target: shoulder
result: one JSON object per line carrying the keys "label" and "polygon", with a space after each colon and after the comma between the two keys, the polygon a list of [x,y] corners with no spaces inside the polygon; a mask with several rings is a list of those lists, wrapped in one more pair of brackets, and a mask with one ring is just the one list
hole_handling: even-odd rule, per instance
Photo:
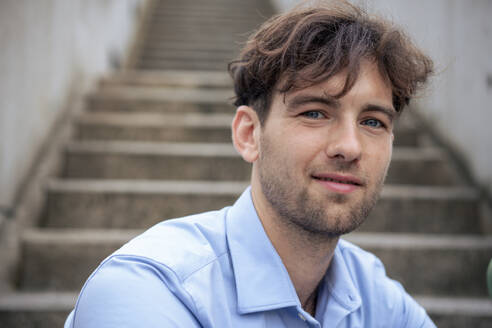
{"label": "shoulder", "polygon": [[[362,299],[367,298],[374,299],[379,298],[389,300],[401,293],[403,289],[399,283],[389,278],[386,274],[385,268],[380,259],[373,254],[345,240],[340,240],[337,247],[343,259],[345,265],[352,281],[359,292]],[[391,300],[389,304],[394,304]]]}
{"label": "shoulder", "polygon": [[384,266],[380,259],[373,254],[345,240],[340,240],[338,246],[354,284],[360,293],[361,301],[361,307],[359,312],[363,315],[380,321],[385,319],[392,324],[399,327],[434,327],[423,308],[408,294],[400,283],[388,277]]}
{"label": "shoulder", "polygon": [[356,282],[366,278],[372,281],[374,277],[386,277],[386,274],[384,266],[378,257],[354,244],[345,240],[341,239],[340,240],[337,247],[339,250],[352,277],[352,280],[356,281]]}
{"label": "shoulder", "polygon": [[[178,219],[165,221],[151,228],[129,242],[102,262],[89,278],[82,289],[73,314],[73,327],[111,327],[115,326],[136,327],[158,327],[165,323],[169,326],[198,326],[195,316],[197,312],[195,301],[189,291],[183,285],[187,278],[202,269],[216,262],[223,254],[227,254],[224,219],[227,208],[220,211],[209,212]],[[127,310],[132,308],[131,315]]]}
{"label": "shoulder", "polygon": [[116,257],[139,257],[165,266],[174,272],[179,278],[184,279],[191,273],[213,261],[227,252],[227,244],[225,234],[225,217],[228,207],[218,211],[212,211],[177,219],[167,220],[156,225],[127,243],[111,256]]}
{"label": "shoulder", "polygon": [[198,326],[193,314],[196,309],[192,298],[181,286],[181,282],[174,272],[150,259],[127,255],[112,256],[105,260],[89,278],[82,289],[72,316],[68,318],[73,328],[92,327],[142,327],[181,326],[176,324],[178,322],[190,327]]}

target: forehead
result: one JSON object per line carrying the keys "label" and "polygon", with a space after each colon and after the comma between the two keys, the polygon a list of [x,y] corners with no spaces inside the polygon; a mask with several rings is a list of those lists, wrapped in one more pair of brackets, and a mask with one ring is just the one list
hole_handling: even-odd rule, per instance
{"label": "forehead", "polygon": [[347,80],[348,71],[342,71],[323,81],[306,87],[283,93],[279,92],[275,93],[273,99],[273,103],[282,102],[285,106],[294,105],[299,102],[307,102],[306,100],[310,98],[317,99],[324,99],[339,103],[350,102],[354,104],[374,103],[394,111],[392,90],[391,85],[387,77],[382,75],[376,63],[368,61],[361,62],[359,73],[352,87],[342,94],[345,85]]}

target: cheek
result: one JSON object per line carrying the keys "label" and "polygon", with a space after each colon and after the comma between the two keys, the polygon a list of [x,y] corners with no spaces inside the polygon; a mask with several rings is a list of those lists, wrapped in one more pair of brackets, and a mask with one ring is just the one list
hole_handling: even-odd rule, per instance
{"label": "cheek", "polygon": [[379,167],[385,172],[387,172],[388,169],[391,161],[392,155],[392,146],[389,146],[384,152],[380,153],[380,156],[378,157],[380,161]]}
{"label": "cheek", "polygon": [[366,156],[371,159],[371,170],[374,170],[374,172],[381,171],[386,172],[390,164],[392,155],[392,142],[385,143],[380,143],[371,147],[367,149]]}
{"label": "cheek", "polygon": [[[312,138],[304,136],[296,139],[289,144],[287,144],[285,149],[286,155],[290,160],[292,166],[302,167],[303,169],[307,169],[307,167],[319,161],[326,161],[324,148],[323,147],[324,145],[322,141],[316,138]],[[284,165],[288,165],[287,163],[283,163]]]}

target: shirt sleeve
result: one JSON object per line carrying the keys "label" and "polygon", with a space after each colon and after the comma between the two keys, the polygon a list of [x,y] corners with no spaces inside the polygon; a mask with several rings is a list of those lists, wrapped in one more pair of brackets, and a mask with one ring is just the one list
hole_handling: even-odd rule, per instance
{"label": "shirt sleeve", "polygon": [[[395,312],[392,313],[393,323],[391,324],[395,327],[416,328],[436,328],[435,324],[432,321],[427,314],[424,308],[415,301],[415,299],[408,294],[400,283],[386,276],[384,266],[378,258],[376,258],[376,264],[377,270],[381,276],[380,280],[382,285],[380,290],[385,291],[384,297],[390,302],[394,302],[394,308]],[[389,307],[382,307],[387,309]]]}
{"label": "shirt sleeve", "polygon": [[402,298],[402,318],[406,318],[406,325],[403,327],[411,328],[415,327],[424,328],[436,328],[435,325],[427,314],[424,308],[419,305],[416,301],[401,288]]}
{"label": "shirt sleeve", "polygon": [[169,269],[148,259],[129,256],[117,256],[109,259],[103,263],[87,281],[80,294],[75,308],[66,321],[65,328],[81,328],[96,327],[101,328],[118,327],[123,328],[144,327],[148,328],[167,327],[201,327],[193,313],[194,303],[189,294],[183,289],[177,276]]}

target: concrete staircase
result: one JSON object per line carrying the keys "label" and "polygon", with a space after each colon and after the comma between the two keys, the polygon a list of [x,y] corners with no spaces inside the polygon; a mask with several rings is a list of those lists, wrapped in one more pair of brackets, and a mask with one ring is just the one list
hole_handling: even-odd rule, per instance
{"label": "concrete staircase", "polygon": [[[225,73],[225,64],[234,54],[231,44],[256,25],[271,12],[265,1],[213,0],[206,2],[189,0],[155,1],[132,70],[119,72],[103,80],[98,91],[87,98],[87,110],[74,121],[76,134],[65,147],[64,174],[46,184],[47,199],[40,226],[26,231],[22,239],[22,259],[16,291],[0,297],[0,327],[60,327],[71,308],[83,283],[100,261],[135,235],[161,220],[230,205],[246,187],[250,169],[233,150],[230,140],[230,124],[234,108],[228,103],[232,93],[229,79]],[[492,237],[482,235],[479,192],[467,183],[445,150],[436,146],[429,134],[421,129],[418,120],[407,113],[397,127],[393,162],[381,200],[365,224],[346,238],[379,256],[385,264],[389,275],[399,280],[426,308],[439,327],[492,327],[492,302],[486,299],[485,271],[492,254]]]}
{"label": "concrete staircase", "polygon": [[194,0],[167,0],[163,1],[153,0],[150,17],[142,35],[139,51],[134,59],[133,66],[138,69],[153,70],[214,70],[223,71],[229,61],[237,55],[239,49],[238,44],[245,41],[251,32],[268,17],[273,13],[269,1],[219,0],[198,1]]}

